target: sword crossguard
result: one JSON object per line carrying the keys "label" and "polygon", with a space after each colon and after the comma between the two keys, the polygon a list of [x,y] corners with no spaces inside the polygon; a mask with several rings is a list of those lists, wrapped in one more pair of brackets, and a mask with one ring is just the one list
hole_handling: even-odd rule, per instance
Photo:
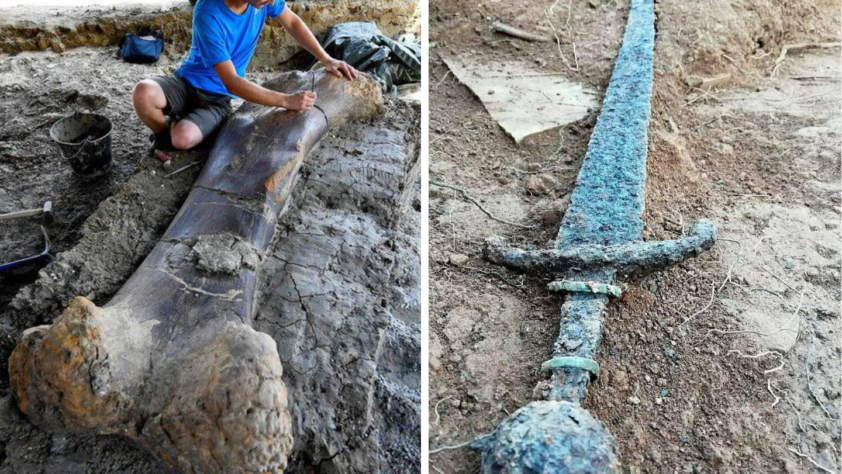
{"label": "sword crossguard", "polygon": [[489,262],[532,273],[550,273],[560,275],[574,275],[583,272],[611,270],[622,275],[639,275],[666,268],[688,258],[697,256],[712,247],[717,238],[717,229],[711,220],[701,219],[692,226],[690,233],[681,239],[649,242],[633,242],[617,245],[604,245],[586,244],[550,250],[525,250],[506,246],[503,238],[494,235],[485,241],[484,256]]}

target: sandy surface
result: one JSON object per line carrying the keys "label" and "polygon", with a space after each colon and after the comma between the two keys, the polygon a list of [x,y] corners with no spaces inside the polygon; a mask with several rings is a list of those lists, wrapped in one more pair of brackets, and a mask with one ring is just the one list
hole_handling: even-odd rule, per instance
{"label": "sandy surface", "polygon": [[[647,240],[678,238],[698,218],[711,218],[721,227],[721,239],[709,253],[661,273],[626,283],[626,295],[609,306],[603,343],[598,358],[603,373],[590,391],[584,407],[605,423],[619,443],[625,472],[821,472],[812,463],[838,471],[840,464],[840,290],[840,178],[839,49],[791,55],[771,79],[773,63],[783,44],[816,41],[839,41],[839,1],[753,2],[751,10],[714,0],[699,2],[659,2],[644,235]],[[555,337],[561,298],[545,291],[546,279],[528,277],[485,263],[481,257],[482,239],[497,233],[520,247],[550,248],[599,110],[571,126],[529,137],[518,147],[493,120],[474,95],[454,78],[440,58],[463,54],[495,61],[516,61],[604,92],[622,36],[628,1],[571,2],[570,19],[565,1],[555,5],[551,18],[561,37],[563,60],[554,44],[528,43],[490,32],[491,23],[497,20],[537,33],[553,35],[545,14],[550,2],[431,2],[431,40],[437,44],[431,56],[431,179],[465,188],[498,218],[538,228],[527,230],[493,221],[450,190],[431,186],[430,378],[431,448],[453,445],[492,431],[507,415],[532,400],[543,378],[535,371]],[[468,447],[432,455],[432,472],[477,473],[480,457]],[[731,73],[730,82],[706,94],[685,85],[690,75],[710,76]]]}

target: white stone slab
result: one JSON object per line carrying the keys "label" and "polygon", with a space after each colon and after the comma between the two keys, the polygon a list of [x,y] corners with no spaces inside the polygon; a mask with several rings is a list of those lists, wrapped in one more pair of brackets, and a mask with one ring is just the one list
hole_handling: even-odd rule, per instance
{"label": "white stone slab", "polygon": [[518,143],[530,135],[562,126],[582,119],[592,110],[599,106],[599,96],[596,91],[585,89],[582,85],[570,81],[562,76],[531,69],[519,62],[490,62],[469,57],[446,57],[441,57],[457,79],[473,91],[496,122]]}

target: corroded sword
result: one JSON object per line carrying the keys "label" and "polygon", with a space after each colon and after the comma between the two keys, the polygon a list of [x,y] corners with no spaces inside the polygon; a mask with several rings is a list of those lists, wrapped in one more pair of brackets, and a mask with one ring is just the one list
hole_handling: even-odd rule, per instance
{"label": "corroded sword", "polygon": [[653,73],[654,11],[653,0],[632,0],[623,42],[571,200],[552,250],[527,251],[506,247],[501,238],[491,237],[485,250],[485,257],[491,262],[526,271],[549,273],[560,278],[549,285],[550,289],[568,292],[561,310],[560,334],[551,348],[551,358],[542,364],[542,369],[552,373],[546,400],[533,402],[515,412],[500,424],[492,434],[474,443],[474,447],[482,451],[482,469],[485,474],[597,473],[620,473],[618,449],[615,441],[604,425],[581,407],[589,383],[600,374],[595,357],[603,333],[603,313],[610,295],[619,296],[622,290],[614,284],[615,277],[657,270],[699,254],[713,246],[717,228],[708,220],[699,220],[688,235],[678,241],[642,242],[647,150]]}

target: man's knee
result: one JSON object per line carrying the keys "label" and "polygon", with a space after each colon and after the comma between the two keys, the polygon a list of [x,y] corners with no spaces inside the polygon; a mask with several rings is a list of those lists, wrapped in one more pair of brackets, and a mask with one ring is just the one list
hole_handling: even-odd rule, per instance
{"label": "man's knee", "polygon": [[143,80],[135,85],[132,95],[135,108],[148,107],[163,108],[158,106],[163,102],[165,104],[166,99],[165,98],[161,86],[152,80]]}
{"label": "man's knee", "polygon": [[202,133],[195,124],[182,121],[177,124],[171,131],[172,146],[177,149],[181,150],[185,150],[193,148],[201,142],[203,138]]}

